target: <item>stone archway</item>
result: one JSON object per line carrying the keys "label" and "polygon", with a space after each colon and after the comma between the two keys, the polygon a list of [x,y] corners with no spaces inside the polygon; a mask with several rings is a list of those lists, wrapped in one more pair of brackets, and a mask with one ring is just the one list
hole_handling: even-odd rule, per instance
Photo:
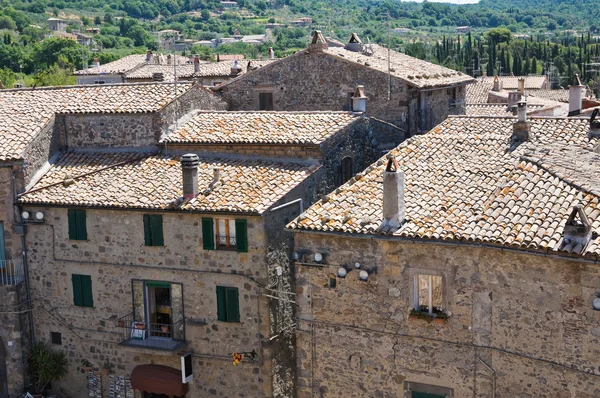
{"label": "stone archway", "polygon": [[8,398],[8,378],[6,360],[6,352],[4,342],[0,336],[0,398]]}

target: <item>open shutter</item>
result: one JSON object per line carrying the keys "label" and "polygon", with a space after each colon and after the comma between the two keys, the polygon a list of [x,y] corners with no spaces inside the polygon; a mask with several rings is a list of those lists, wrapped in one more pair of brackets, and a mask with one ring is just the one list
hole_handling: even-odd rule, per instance
{"label": "open shutter", "polygon": [[221,321],[227,321],[227,317],[226,294],[226,288],[221,286],[216,287],[218,320]]}
{"label": "open shutter", "polygon": [[215,248],[214,243],[214,237],[213,218],[202,218],[202,224],[203,246],[204,250],[212,250]]}
{"label": "open shutter", "polygon": [[91,276],[87,275],[80,275],[79,277],[81,282],[82,300],[82,305],[86,307],[93,307],[93,302],[92,285]]}
{"label": "open shutter", "polygon": [[72,240],[77,240],[78,238],[77,223],[77,213],[75,209],[68,209],[68,221],[69,239]]}
{"label": "open shutter", "polygon": [[81,286],[81,281],[80,279],[81,275],[73,274],[72,277],[73,297],[75,306],[83,306],[83,298]]}
{"label": "open shutter", "polygon": [[151,220],[151,224],[152,246],[164,246],[163,231],[163,222],[162,215],[150,215]]}
{"label": "open shutter", "polygon": [[235,219],[236,241],[236,247],[238,252],[248,252],[247,231],[247,220],[243,219]]}
{"label": "open shutter", "polygon": [[86,218],[86,211],[84,210],[75,210],[77,217],[76,216],[77,231],[77,239],[80,240],[87,240]]}
{"label": "open shutter", "polygon": [[150,216],[148,215],[143,215],[144,227],[144,233],[145,245],[148,246],[152,246],[152,240],[151,227]]}
{"label": "open shutter", "polygon": [[238,288],[227,288],[226,292],[227,298],[227,322],[240,322],[239,309],[239,305]]}

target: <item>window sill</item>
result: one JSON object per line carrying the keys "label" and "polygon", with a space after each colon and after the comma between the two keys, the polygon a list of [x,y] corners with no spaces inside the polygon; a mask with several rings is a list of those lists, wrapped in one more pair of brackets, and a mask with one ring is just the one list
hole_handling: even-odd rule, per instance
{"label": "window sill", "polygon": [[444,324],[448,323],[448,317],[446,316],[442,317],[438,317],[434,315],[431,315],[425,312],[416,312],[413,309],[409,315],[409,320],[416,321],[423,321],[429,323],[442,324]]}

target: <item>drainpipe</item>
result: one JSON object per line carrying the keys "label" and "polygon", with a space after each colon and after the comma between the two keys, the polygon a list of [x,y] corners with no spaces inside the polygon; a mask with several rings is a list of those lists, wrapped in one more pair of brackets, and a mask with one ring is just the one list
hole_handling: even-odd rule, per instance
{"label": "drainpipe", "polygon": [[6,355],[5,351],[4,342],[0,338],[0,380],[2,380],[2,384],[0,387],[0,398],[8,398],[8,376],[6,364]]}
{"label": "drainpipe", "polygon": [[492,398],[496,398],[496,379],[497,377],[496,370],[490,366],[482,359],[478,356],[475,357],[488,369],[488,370],[492,372]]}

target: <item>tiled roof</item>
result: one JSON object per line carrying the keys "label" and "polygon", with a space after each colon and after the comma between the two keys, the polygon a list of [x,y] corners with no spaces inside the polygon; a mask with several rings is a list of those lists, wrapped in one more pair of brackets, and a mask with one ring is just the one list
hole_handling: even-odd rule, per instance
{"label": "tiled roof", "polygon": [[488,102],[488,94],[493,86],[493,82],[485,81],[479,78],[473,83],[467,85],[466,90],[466,104],[482,104]]}
{"label": "tiled roof", "polygon": [[[96,112],[113,113],[133,113],[157,111],[172,101],[175,97],[173,84],[121,84],[119,85],[93,85],[66,87],[48,87],[33,89],[0,90],[0,161],[13,160],[21,158],[23,152],[31,141],[57,113],[92,113]],[[178,95],[192,88],[192,84],[178,84]]]}
{"label": "tiled roof", "polygon": [[[133,54],[97,67],[92,67],[74,72],[74,75],[89,75],[112,74],[119,74],[128,72],[133,70],[134,68],[149,64],[146,61],[146,54]],[[153,57],[153,61],[149,63],[154,65],[157,60],[163,60],[162,64],[166,64],[166,55],[154,54]],[[177,55],[172,55],[172,57],[176,57],[180,65],[186,64],[189,58]]]}
{"label": "tiled roof", "polygon": [[[595,229],[600,227],[599,187],[600,157],[588,152],[598,144],[598,138],[588,138],[588,121],[583,119],[560,119],[546,118],[530,119],[534,140],[515,146],[510,143],[515,118],[451,117],[425,135],[411,138],[391,152],[405,175],[405,198],[407,222],[393,235],[406,238],[478,242],[532,249],[577,251],[562,242],[562,232],[572,206],[580,200]],[[383,158],[307,210],[288,226],[300,230],[333,231],[360,234],[377,234],[382,218],[382,176],[387,160]],[[586,248],[585,254],[600,253],[600,241],[597,239]],[[550,154],[536,155],[535,150],[552,146]],[[591,170],[578,172],[587,166]]]}
{"label": "tiled roof", "polygon": [[[499,76],[504,90],[518,90],[518,79],[522,78],[525,79],[525,89],[542,89],[544,86],[544,84],[547,80],[546,76]],[[477,79],[487,82],[493,83],[495,77],[488,76]]]}
{"label": "tiled roof", "polygon": [[[506,117],[510,117],[514,116],[512,112],[508,110],[507,104],[467,104],[465,107],[465,116],[491,116]],[[529,111],[538,109],[542,109],[543,105],[532,105],[528,104],[527,108]]]}
{"label": "tiled roof", "polygon": [[[62,156],[31,190],[22,195],[19,200],[23,203],[38,204],[166,210],[170,209],[206,212],[237,212],[262,213],[319,168],[317,164],[309,165],[304,163],[282,162],[262,160],[243,160],[236,158],[201,157],[198,174],[199,196],[189,201],[183,201],[181,164],[178,157],[144,153],[85,153],[71,152]],[[213,179],[213,168],[220,168],[220,183],[205,195],[205,191]]]}
{"label": "tiled roof", "polygon": [[[447,86],[458,84],[465,84],[475,80],[472,77],[463,73],[425,61],[391,50],[390,53],[390,74],[405,81],[414,87],[421,88]],[[371,55],[367,52],[353,52],[340,47],[331,47],[324,50],[325,53],[346,59],[352,62],[358,63],[388,74],[388,49],[375,44],[369,44],[364,47],[373,49]]]}
{"label": "tiled roof", "polygon": [[530,95],[530,96],[542,98],[559,102],[565,103],[569,103],[569,91],[564,89],[549,90],[539,89],[541,90],[531,89],[530,90],[526,90],[526,94]]}
{"label": "tiled roof", "polygon": [[[231,68],[233,65],[233,61],[220,61],[220,62],[201,64],[199,72],[193,74],[196,77],[226,76],[228,77],[231,73]],[[271,63],[275,61],[274,59],[272,60],[244,60],[238,61],[239,65],[242,69],[241,74],[247,73],[248,69],[248,65],[250,64],[250,69],[260,68]]]}
{"label": "tiled roof", "polygon": [[161,142],[174,143],[218,143],[239,144],[243,143],[254,144],[303,144],[318,145],[340,130],[360,119],[346,112],[213,112],[201,112],[187,123],[179,130],[165,137]]}
{"label": "tiled roof", "polygon": [[[129,72],[124,76],[128,79],[152,79],[154,73],[162,73],[164,77],[164,81],[174,81],[174,65],[168,65],[146,64]],[[178,78],[191,78],[194,74],[194,64],[185,64],[177,65],[177,74]]]}

